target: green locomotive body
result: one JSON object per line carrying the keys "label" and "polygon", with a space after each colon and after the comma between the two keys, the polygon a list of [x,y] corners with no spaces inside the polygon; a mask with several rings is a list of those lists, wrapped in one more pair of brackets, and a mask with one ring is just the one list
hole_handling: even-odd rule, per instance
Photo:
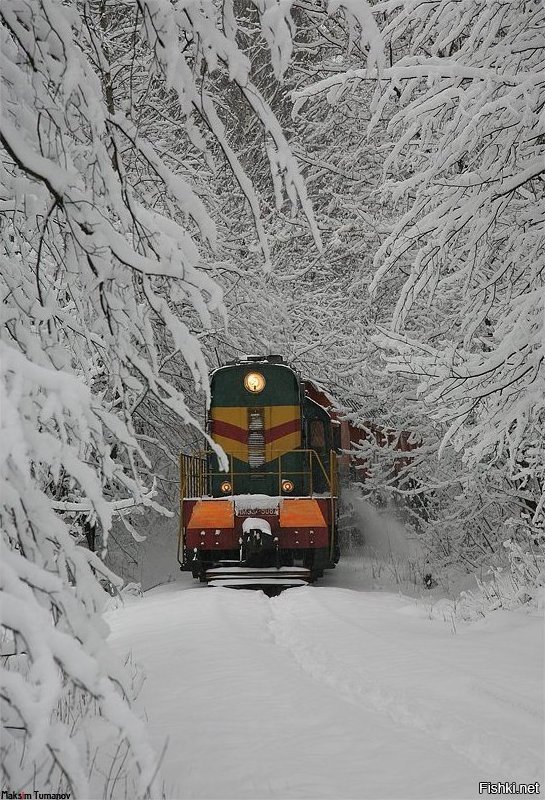
{"label": "green locomotive body", "polygon": [[311,398],[298,374],[277,356],[253,357],[218,368],[211,377],[211,401],[207,422],[209,435],[224,451],[228,460],[228,470],[221,470],[217,454],[211,451],[197,456],[181,455],[181,502],[179,553],[180,568],[191,570],[196,577],[225,585],[272,582],[291,585],[312,581],[334,566],[339,556],[337,542],[337,460],[334,443],[336,424],[327,411]]}

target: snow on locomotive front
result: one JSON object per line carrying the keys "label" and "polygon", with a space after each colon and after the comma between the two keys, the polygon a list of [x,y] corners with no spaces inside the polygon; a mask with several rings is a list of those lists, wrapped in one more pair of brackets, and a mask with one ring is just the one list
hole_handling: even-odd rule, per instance
{"label": "snow on locomotive front", "polygon": [[215,452],[180,456],[180,524],[178,559],[183,570],[191,570],[194,576],[215,585],[240,586],[272,584],[283,586],[304,584],[320,577],[325,569],[334,567],[339,555],[336,538],[337,502],[337,461],[333,440],[333,423],[327,411],[305,394],[304,385],[295,371],[276,356],[247,358],[217,369],[211,377],[211,403],[207,421],[209,434],[228,456],[229,471],[221,471]]}

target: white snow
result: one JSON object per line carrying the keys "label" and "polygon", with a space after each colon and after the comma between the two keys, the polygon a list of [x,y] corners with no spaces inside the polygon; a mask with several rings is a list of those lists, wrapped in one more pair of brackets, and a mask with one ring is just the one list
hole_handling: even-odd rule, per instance
{"label": "white snow", "polygon": [[250,531],[254,530],[258,530],[265,535],[272,536],[271,526],[268,521],[261,518],[248,517],[243,521],[242,528],[244,533],[252,532]]}
{"label": "white snow", "polygon": [[242,514],[250,510],[260,509],[264,511],[269,510],[273,513],[277,513],[283,497],[276,496],[272,496],[261,494],[241,494],[233,496],[236,514]]}
{"label": "white snow", "polygon": [[139,702],[158,753],[166,746],[162,767],[167,798],[360,798],[477,798],[479,780],[543,781],[543,620],[523,612],[496,612],[477,623],[455,627],[451,623],[429,617],[423,602],[387,593],[358,592],[326,585],[343,577],[339,575],[326,578],[323,585],[291,589],[272,599],[261,592],[192,586],[189,578],[156,590],[127,606],[108,613],[112,646],[123,655],[130,649],[147,674]]}

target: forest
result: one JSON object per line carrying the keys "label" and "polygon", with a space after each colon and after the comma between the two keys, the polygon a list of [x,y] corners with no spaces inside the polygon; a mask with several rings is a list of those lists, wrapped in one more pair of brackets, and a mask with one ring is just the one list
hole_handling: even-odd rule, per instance
{"label": "forest", "polygon": [[[1,5],[0,286],[3,300],[0,345],[1,471],[2,774],[6,786],[21,786],[37,772],[74,797],[87,797],[89,738],[100,724],[126,746],[134,797],[157,797],[157,764],[141,719],[133,712],[130,664],[122,668],[111,656],[101,615],[108,587],[122,591],[123,581],[108,558],[109,535],[139,543],[148,532],[150,515],[176,526],[178,455],[208,437],[202,423],[212,369],[244,354],[277,353],[336,398],[345,416],[359,427],[378,425],[389,432],[386,448],[370,437],[353,443],[353,454],[373,465],[369,475],[354,478],[372,503],[400,508],[438,580],[451,569],[510,576],[512,591],[498,601],[512,606],[542,603],[545,569],[545,8],[540,0],[9,0]],[[409,434],[412,454],[401,473],[391,471],[396,441]]]}

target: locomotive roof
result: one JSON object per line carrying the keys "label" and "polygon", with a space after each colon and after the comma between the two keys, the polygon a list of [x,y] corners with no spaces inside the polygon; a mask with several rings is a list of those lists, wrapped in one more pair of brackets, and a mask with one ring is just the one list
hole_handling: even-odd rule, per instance
{"label": "locomotive roof", "polygon": [[281,355],[273,355],[265,356],[249,355],[228,362],[210,371],[210,379],[217,373],[222,370],[243,366],[253,366],[261,364],[266,365],[283,367],[289,370],[293,373],[300,379],[298,371],[290,365],[286,363]]}
{"label": "locomotive roof", "polygon": [[247,355],[229,362],[210,371],[210,380],[220,371],[232,369],[236,367],[269,366],[282,367],[290,371],[304,387],[306,397],[322,408],[334,420],[351,410],[351,404],[340,404],[320,383],[308,378],[303,379],[297,369],[287,363],[281,355],[275,354],[268,355]]}
{"label": "locomotive roof", "polygon": [[[255,356],[248,359],[241,359],[218,368],[211,373],[211,407],[248,407],[248,404],[258,407],[265,406],[299,406],[301,401],[301,393],[302,381],[297,371],[287,364],[279,357],[259,357]],[[254,371],[263,374],[265,381],[258,393],[250,393],[244,379],[246,375]]]}

